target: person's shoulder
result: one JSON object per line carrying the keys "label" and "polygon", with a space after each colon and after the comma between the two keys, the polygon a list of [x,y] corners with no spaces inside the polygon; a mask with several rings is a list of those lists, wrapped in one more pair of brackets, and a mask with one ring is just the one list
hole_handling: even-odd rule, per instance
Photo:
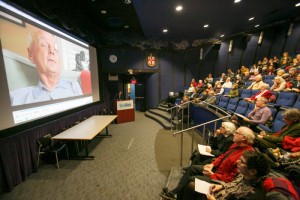
{"label": "person's shoulder", "polygon": [[11,103],[13,107],[15,105],[20,105],[24,104],[25,100],[29,95],[33,93],[33,90],[37,87],[35,86],[31,86],[29,87],[28,87],[17,89],[13,91],[10,92]]}

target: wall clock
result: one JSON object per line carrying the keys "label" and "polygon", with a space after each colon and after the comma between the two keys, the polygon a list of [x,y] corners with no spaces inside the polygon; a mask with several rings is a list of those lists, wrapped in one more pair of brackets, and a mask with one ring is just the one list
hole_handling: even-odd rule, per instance
{"label": "wall clock", "polygon": [[115,55],[111,55],[110,54],[109,59],[111,63],[116,63],[117,61],[117,56]]}

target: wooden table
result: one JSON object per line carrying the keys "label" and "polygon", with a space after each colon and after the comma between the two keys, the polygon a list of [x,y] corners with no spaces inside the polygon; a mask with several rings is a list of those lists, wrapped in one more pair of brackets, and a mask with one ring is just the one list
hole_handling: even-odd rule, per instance
{"label": "wooden table", "polygon": [[[83,141],[85,144],[85,157],[83,158],[89,158],[93,159],[94,157],[93,156],[89,156],[88,147],[87,141],[91,140],[97,136],[102,137],[110,137],[112,136],[108,134],[108,125],[118,116],[116,115],[96,115],[87,119],[68,129],[53,137],[52,138],[52,139],[57,140],[68,140]],[[104,135],[97,135],[102,132],[105,127],[106,129],[106,134]]]}

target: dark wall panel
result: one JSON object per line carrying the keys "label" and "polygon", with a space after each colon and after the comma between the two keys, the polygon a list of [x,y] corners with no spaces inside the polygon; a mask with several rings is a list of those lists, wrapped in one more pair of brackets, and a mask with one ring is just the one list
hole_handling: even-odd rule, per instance
{"label": "dark wall panel", "polygon": [[186,86],[185,80],[189,81],[190,80],[185,77],[186,76],[184,60],[184,55],[180,52],[176,52],[172,53],[172,59],[173,73],[173,77],[174,91],[176,92],[183,91],[185,88],[185,84]]}
{"label": "dark wall panel", "polygon": [[133,49],[123,50],[123,66],[121,66],[122,68],[131,69],[140,69],[144,68],[144,63],[142,58],[144,57],[143,53],[141,51]]}
{"label": "dark wall panel", "polygon": [[172,54],[168,53],[161,53],[160,56],[160,60],[159,62],[161,74],[161,98],[164,99],[168,97],[168,94],[169,92],[174,90],[173,73],[172,58]]}
{"label": "dark wall panel", "polygon": [[298,53],[300,53],[300,22],[296,23],[295,22],[290,36],[288,36],[288,37],[284,51],[285,51],[289,52],[291,56],[295,56]]}
{"label": "dark wall panel", "polygon": [[271,54],[270,54],[271,56],[274,55],[281,57],[283,52],[286,39],[287,32],[289,25],[285,24],[281,26],[279,26],[274,28],[274,34],[275,36],[274,41],[272,45]]}
{"label": "dark wall panel", "polygon": [[260,33],[252,35],[250,40],[247,45],[247,47],[244,52],[243,55],[241,63],[241,67],[243,65],[247,67],[249,67],[253,65],[255,58],[258,42],[259,34]]}
{"label": "dark wall panel", "polygon": [[147,94],[146,105],[146,109],[153,108],[157,107],[159,103],[160,100],[159,99],[158,90],[159,92],[159,73],[153,73],[155,74],[151,74],[147,75],[146,80],[146,88]]}

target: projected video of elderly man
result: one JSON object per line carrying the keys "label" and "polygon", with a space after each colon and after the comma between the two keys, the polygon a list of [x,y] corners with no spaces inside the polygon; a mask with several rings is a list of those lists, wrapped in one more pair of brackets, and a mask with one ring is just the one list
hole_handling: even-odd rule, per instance
{"label": "projected video of elderly man", "polygon": [[15,90],[10,93],[12,105],[13,106],[31,103],[44,101],[82,95],[82,91],[80,86],[77,81],[69,81],[61,79],[61,60],[57,45],[55,36],[43,30],[39,29],[34,29],[36,30],[31,31],[29,37],[30,44],[27,50],[28,54],[28,58],[36,67],[37,72],[39,77],[39,81],[36,86],[32,86]]}

